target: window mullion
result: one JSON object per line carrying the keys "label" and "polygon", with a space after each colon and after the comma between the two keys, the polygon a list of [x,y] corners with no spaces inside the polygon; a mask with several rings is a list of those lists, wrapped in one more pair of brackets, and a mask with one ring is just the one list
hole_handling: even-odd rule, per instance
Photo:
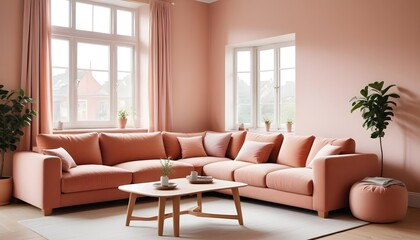
{"label": "window mullion", "polygon": [[77,80],[77,42],[74,38],[70,39],[70,54],[69,52],[70,58],[70,63],[69,89],[70,93],[68,94],[70,95],[69,100],[69,113],[70,127],[73,127],[77,121],[77,89],[78,85]]}
{"label": "window mullion", "polygon": [[258,104],[259,106],[259,99],[258,101],[259,96],[258,91],[258,79],[259,79],[258,75],[259,71],[258,55],[258,49],[254,47],[253,49],[252,47],[251,58],[251,78],[252,100],[251,117],[252,121],[251,126],[253,128],[257,128],[258,126],[258,113],[259,109]]}
{"label": "window mullion", "polygon": [[274,65],[275,67],[274,72],[275,70],[274,74],[276,85],[275,90],[276,88],[276,92],[275,113],[275,117],[276,125],[277,129],[280,129],[281,122],[280,119],[281,119],[280,112],[280,107],[281,109],[280,102],[281,87],[280,70],[280,48],[276,48],[275,51],[274,60],[275,64]]}

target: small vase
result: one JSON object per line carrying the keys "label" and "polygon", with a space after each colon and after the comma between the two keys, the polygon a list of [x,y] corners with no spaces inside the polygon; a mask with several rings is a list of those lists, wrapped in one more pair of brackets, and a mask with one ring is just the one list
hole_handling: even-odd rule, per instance
{"label": "small vase", "polygon": [[169,184],[169,180],[168,176],[161,176],[160,178],[160,182],[162,186],[168,186]]}
{"label": "small vase", "polygon": [[265,126],[266,131],[269,132],[270,130],[270,125],[272,124],[266,123]]}

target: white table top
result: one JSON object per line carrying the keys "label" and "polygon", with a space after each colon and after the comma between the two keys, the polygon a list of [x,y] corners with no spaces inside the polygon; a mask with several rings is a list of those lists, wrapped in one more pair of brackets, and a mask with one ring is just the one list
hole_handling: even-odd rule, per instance
{"label": "white table top", "polygon": [[169,182],[178,184],[176,188],[171,190],[159,190],[154,187],[153,184],[158,182],[153,182],[133,184],[123,185],[117,188],[126,192],[135,193],[141,195],[155,197],[169,197],[186,195],[203,192],[241,187],[247,186],[247,184],[245,183],[214,179],[212,183],[204,184],[193,184],[189,182],[186,178],[180,178],[176,179],[170,179]]}

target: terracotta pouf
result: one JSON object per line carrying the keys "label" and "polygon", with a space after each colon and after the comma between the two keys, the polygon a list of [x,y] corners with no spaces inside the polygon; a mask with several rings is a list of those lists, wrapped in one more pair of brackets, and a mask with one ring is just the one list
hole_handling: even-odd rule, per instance
{"label": "terracotta pouf", "polygon": [[403,219],[406,215],[408,203],[408,193],[405,186],[397,185],[393,185],[386,187],[376,185],[363,182],[358,182],[353,185],[350,192],[350,206],[352,214],[357,218],[365,221],[377,223],[386,223],[395,222]]}

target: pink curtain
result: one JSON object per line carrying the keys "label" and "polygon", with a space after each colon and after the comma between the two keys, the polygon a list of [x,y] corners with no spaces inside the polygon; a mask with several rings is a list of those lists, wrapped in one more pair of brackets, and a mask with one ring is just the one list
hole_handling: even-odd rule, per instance
{"label": "pink curtain", "polygon": [[171,2],[160,0],[150,0],[150,41],[149,64],[149,131],[172,131],[172,84],[171,61]]}
{"label": "pink curtain", "polygon": [[33,118],[31,126],[25,128],[25,135],[22,137],[20,146],[21,150],[31,150],[34,145],[36,145],[35,138],[40,133],[52,133],[52,103],[51,80],[51,55],[50,51],[51,41],[50,6],[50,0],[24,0],[22,54],[21,87],[25,91],[26,95],[32,97],[34,101],[32,108],[38,112],[38,116]]}

